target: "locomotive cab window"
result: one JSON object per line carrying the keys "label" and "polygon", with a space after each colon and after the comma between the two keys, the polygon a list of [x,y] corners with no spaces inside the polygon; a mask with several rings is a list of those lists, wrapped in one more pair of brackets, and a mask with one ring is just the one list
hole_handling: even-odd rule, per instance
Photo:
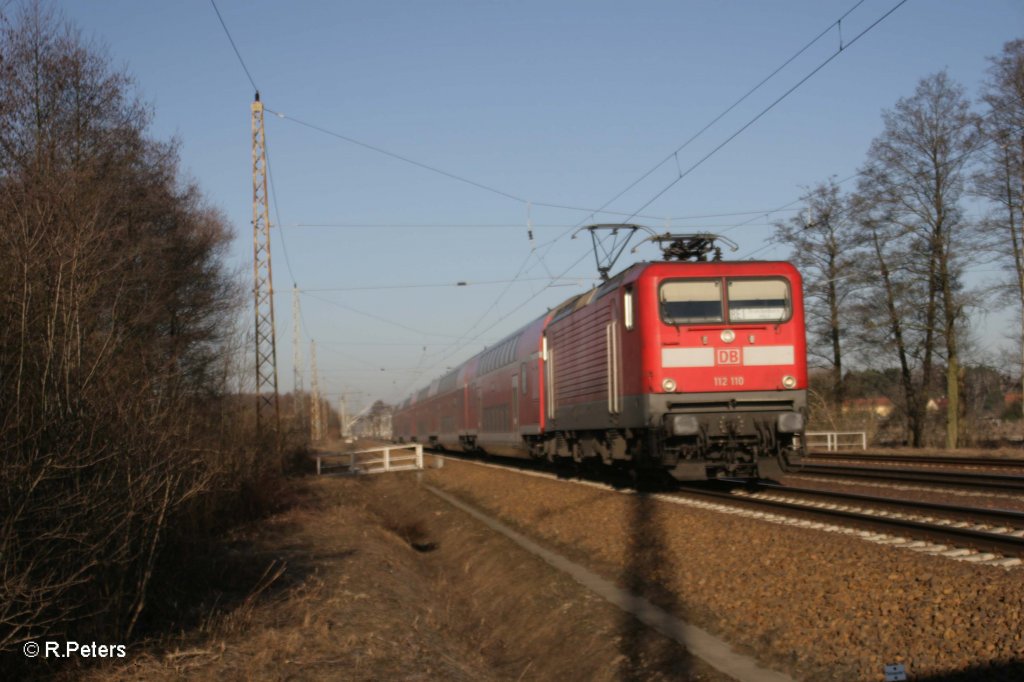
{"label": "locomotive cab window", "polygon": [[659,300],[662,319],[666,324],[693,324],[723,322],[723,311],[720,280],[676,280],[664,282],[659,289]]}
{"label": "locomotive cab window", "polygon": [[773,278],[769,279],[729,279],[728,284],[728,316],[730,322],[782,322],[789,318],[792,306],[789,283],[784,279]]}

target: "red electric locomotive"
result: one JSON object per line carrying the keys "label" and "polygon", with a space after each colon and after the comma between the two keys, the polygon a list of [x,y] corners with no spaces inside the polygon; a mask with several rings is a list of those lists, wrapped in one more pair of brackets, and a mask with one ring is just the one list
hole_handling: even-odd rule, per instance
{"label": "red electric locomotive", "polygon": [[[592,290],[571,298],[408,398],[393,416],[394,437],[444,448],[517,457],[588,460],[643,469],[662,469],[681,481],[727,476],[772,477],[801,455],[806,411],[806,352],[801,277],[790,263],[750,261],[722,262],[711,235],[653,235],[663,246],[667,261],[636,263]],[[617,225],[585,227],[636,231],[641,226]]]}

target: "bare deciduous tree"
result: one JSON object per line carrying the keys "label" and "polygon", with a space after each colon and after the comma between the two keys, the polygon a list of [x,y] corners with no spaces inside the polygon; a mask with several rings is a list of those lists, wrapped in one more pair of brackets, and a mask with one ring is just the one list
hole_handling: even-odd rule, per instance
{"label": "bare deciduous tree", "polygon": [[803,274],[808,331],[810,336],[809,353],[832,371],[831,402],[841,407],[844,398],[843,383],[843,341],[845,333],[841,311],[852,288],[852,277],[855,260],[853,252],[853,224],[851,220],[846,198],[842,196],[836,182],[831,179],[813,188],[804,195],[805,210],[787,223],[776,223],[772,240],[792,247],[790,259]]}
{"label": "bare deciduous tree", "polygon": [[960,437],[960,392],[961,374],[958,335],[962,334],[964,321],[960,275],[964,254],[959,247],[970,242],[970,226],[963,218],[959,203],[965,188],[966,169],[979,144],[978,119],[971,111],[963,89],[943,72],[921,79],[913,95],[899,100],[893,109],[883,112],[884,130],[872,143],[858,189],[864,205],[872,209],[867,221],[875,229],[884,221],[897,227],[896,242],[886,241],[884,250],[899,249],[913,257],[906,262],[909,270],[924,287],[919,303],[924,309],[921,371],[923,380],[921,401],[928,393],[931,371],[937,350],[945,350],[947,411],[946,446],[956,448]]}
{"label": "bare deciduous tree", "polygon": [[127,637],[138,626],[165,540],[184,510],[211,489],[211,482],[222,474],[212,405],[223,379],[224,345],[240,297],[220,258],[230,236],[224,217],[207,205],[197,187],[179,182],[177,146],[147,138],[148,112],[133,95],[129,77],[111,69],[103,55],[39,4],[26,4],[15,19],[0,26],[0,418],[0,651],[30,638],[63,633],[75,622],[88,621],[95,635]]}
{"label": "bare deciduous tree", "polygon": [[898,363],[898,376],[902,400],[896,402],[905,420],[909,443],[917,448],[923,445],[926,401],[930,377],[930,353],[923,352],[932,338],[923,333],[925,309],[920,302],[926,290],[915,277],[911,266],[912,256],[902,243],[906,240],[905,230],[880,215],[877,208],[858,195],[851,200],[858,220],[859,240],[866,246],[862,258],[858,260],[855,277],[857,289],[850,307],[851,325],[861,359],[866,366],[879,370],[887,369],[894,355]]}
{"label": "bare deciduous tree", "polygon": [[[1006,298],[1014,300],[1024,321],[1024,40],[1018,39],[1006,44],[1001,55],[991,59],[989,78],[982,93],[982,100],[987,109],[981,128],[982,134],[988,145],[982,157],[982,169],[974,175],[976,193],[992,202],[996,207],[987,218],[992,234],[998,236],[993,245],[997,255],[1003,258],[1011,274],[1011,280],[1005,290]],[[1024,362],[1022,362],[1022,380],[1024,380]]]}

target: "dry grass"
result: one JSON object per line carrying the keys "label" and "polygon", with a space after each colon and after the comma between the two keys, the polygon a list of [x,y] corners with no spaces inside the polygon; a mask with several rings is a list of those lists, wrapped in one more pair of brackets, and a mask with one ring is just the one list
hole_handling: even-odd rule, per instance
{"label": "dry grass", "polygon": [[[305,501],[233,540],[264,575],[233,608],[213,615],[185,634],[130,648],[127,663],[103,665],[88,672],[89,680],[251,679],[444,680],[667,679],[723,680],[672,643],[635,627],[635,623],[552,568],[419,488],[414,473],[373,477],[307,479]],[[634,655],[623,655],[623,640],[630,640]]]}

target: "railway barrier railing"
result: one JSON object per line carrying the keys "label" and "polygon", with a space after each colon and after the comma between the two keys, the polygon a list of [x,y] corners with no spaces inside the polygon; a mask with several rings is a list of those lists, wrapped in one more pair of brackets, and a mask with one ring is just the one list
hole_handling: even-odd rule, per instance
{"label": "railway barrier railing", "polygon": [[328,472],[351,474],[369,474],[424,469],[423,445],[419,443],[386,446],[338,453],[320,452],[316,453],[316,475]]}
{"label": "railway barrier railing", "polygon": [[858,447],[863,450],[867,450],[867,437],[865,431],[853,432],[844,432],[831,431],[827,432],[805,432],[805,442],[808,449],[819,448],[824,446],[827,451],[837,451],[841,449],[854,449]]}

